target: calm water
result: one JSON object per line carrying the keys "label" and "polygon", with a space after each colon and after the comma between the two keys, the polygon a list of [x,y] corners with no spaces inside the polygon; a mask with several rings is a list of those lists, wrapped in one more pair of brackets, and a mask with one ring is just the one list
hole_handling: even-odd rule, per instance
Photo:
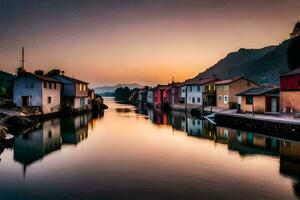
{"label": "calm water", "polygon": [[300,199],[300,143],[265,136],[211,125],[206,121],[200,120],[175,112],[168,115],[145,109],[137,109],[129,105],[116,103],[111,99],[105,99],[109,107],[102,118],[94,118],[92,114],[86,114],[74,118],[49,120],[43,123],[41,128],[29,134],[16,137],[14,147],[5,149],[0,156],[0,199],[114,199],[281,199]]}

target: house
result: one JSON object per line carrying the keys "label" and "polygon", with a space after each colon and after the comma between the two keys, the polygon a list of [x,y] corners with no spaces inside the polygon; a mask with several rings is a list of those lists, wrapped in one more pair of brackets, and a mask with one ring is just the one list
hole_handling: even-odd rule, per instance
{"label": "house", "polygon": [[40,75],[27,72],[24,73],[16,77],[13,81],[13,101],[16,106],[21,108],[23,112],[27,113],[31,113],[39,112],[43,114],[47,114],[56,112],[60,111],[61,103],[61,86],[62,88],[61,82],[57,80],[50,77],[39,74]]}
{"label": "house", "polygon": [[281,96],[280,94],[281,104],[281,108],[283,113],[287,113],[300,112],[300,68],[299,68],[282,75],[281,74],[280,81],[280,90]]}
{"label": "house", "polygon": [[203,78],[199,80],[195,80],[189,81],[183,85],[181,87],[181,99],[182,97],[184,104],[186,101],[187,105],[200,106],[204,105],[205,106],[215,106],[215,100],[216,96],[214,83],[218,81],[219,81],[219,79],[215,77],[211,77],[213,78]]}
{"label": "house", "polygon": [[150,105],[154,104],[153,103],[153,90],[151,89],[149,89],[147,93],[147,103]]}
{"label": "house", "polygon": [[235,108],[238,103],[238,97],[235,95],[253,87],[258,87],[258,84],[257,84],[252,81],[251,81],[243,76],[240,76],[235,78],[226,80],[222,80],[215,83],[216,85],[216,94],[217,100],[216,98],[217,103],[217,107],[229,109],[231,108]]}
{"label": "house", "polygon": [[138,101],[142,103],[146,103],[147,101],[147,96],[148,90],[139,90],[138,93]]}
{"label": "house", "polygon": [[275,114],[279,113],[279,95],[280,89],[276,87],[272,87],[268,86],[270,87],[259,87],[251,88],[241,93],[237,94],[237,96],[240,96],[241,100],[240,108],[242,112],[260,113],[261,114],[268,113],[272,114],[277,113]]}
{"label": "house", "polygon": [[172,83],[172,84],[167,90],[167,97],[169,105],[171,106],[175,104],[179,104],[181,101],[181,84],[179,83]]}
{"label": "house", "polygon": [[88,104],[88,83],[84,81],[69,77],[64,75],[56,74],[51,76],[62,83],[62,90],[61,94],[62,100],[61,99],[62,107],[65,108],[70,109],[78,111],[86,109],[86,108]]}
{"label": "house", "polygon": [[153,88],[153,104],[155,108],[163,108],[165,103],[167,103],[167,89],[170,87],[166,85],[158,85],[157,87]]}

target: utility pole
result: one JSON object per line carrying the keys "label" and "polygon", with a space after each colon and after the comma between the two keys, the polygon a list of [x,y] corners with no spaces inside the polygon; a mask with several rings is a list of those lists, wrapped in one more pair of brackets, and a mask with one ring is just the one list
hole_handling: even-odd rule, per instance
{"label": "utility pole", "polygon": [[21,65],[22,71],[25,71],[25,60],[24,51],[24,47],[22,47],[22,52]]}

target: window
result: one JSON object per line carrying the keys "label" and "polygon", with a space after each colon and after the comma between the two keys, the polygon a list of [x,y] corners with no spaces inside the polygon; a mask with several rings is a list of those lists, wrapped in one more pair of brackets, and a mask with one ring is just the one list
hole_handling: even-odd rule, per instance
{"label": "window", "polygon": [[200,86],[197,86],[197,91],[200,91]]}
{"label": "window", "polygon": [[202,102],[201,101],[200,97],[197,98],[198,103]]}
{"label": "window", "polygon": [[49,82],[49,89],[52,89],[52,84],[53,83]]}
{"label": "window", "polygon": [[83,85],[83,91],[86,91],[86,85]]}
{"label": "window", "polygon": [[54,83],[54,89],[56,89],[56,83]]}
{"label": "window", "polygon": [[300,80],[298,80],[298,87],[300,87]]}
{"label": "window", "polygon": [[192,100],[193,103],[195,103],[195,97],[193,97]]}
{"label": "window", "polygon": [[249,87],[250,86],[250,82],[247,82],[247,86]]}
{"label": "window", "polygon": [[48,82],[44,81],[44,88],[47,88],[47,83]]}
{"label": "window", "polygon": [[253,97],[251,96],[246,96],[246,104],[248,105],[252,105],[253,103]]}
{"label": "window", "polygon": [[48,104],[51,104],[52,98],[53,97],[48,97]]}
{"label": "window", "polygon": [[222,99],[222,95],[219,95],[218,98],[219,101],[223,100]]}
{"label": "window", "polygon": [[190,86],[190,90],[192,93],[192,86]]}
{"label": "window", "polygon": [[48,132],[48,138],[51,138],[52,136],[52,131],[50,129]]}
{"label": "window", "polygon": [[79,84],[79,90],[82,91],[82,84]]}
{"label": "window", "polygon": [[224,95],[224,104],[228,104],[228,95]]}

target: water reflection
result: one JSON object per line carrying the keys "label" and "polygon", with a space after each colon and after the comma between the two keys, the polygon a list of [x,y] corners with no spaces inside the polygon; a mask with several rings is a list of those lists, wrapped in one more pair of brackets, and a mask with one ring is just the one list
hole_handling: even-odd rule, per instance
{"label": "water reflection", "polygon": [[93,113],[84,113],[86,114],[79,115],[75,117],[69,117],[53,119],[42,122],[42,124],[40,128],[28,134],[20,135],[15,138],[15,143],[13,147],[14,156],[14,160],[23,165],[24,177],[26,172],[26,168],[35,162],[40,160],[54,152],[61,149],[62,145],[66,145],[71,144],[76,145],[88,137],[88,125],[89,123],[93,124]]}
{"label": "water reflection", "polygon": [[211,140],[216,143],[227,145],[227,150],[238,153],[241,157],[261,155],[280,158],[280,173],[282,176],[286,176],[294,180],[293,183],[294,194],[300,199],[300,141],[291,141],[286,139],[270,137],[265,135],[249,132],[213,125],[209,121],[193,117],[188,113],[173,111],[165,113],[145,107],[138,107],[137,113],[147,115],[153,124],[170,126],[174,129],[180,131],[184,131],[188,136],[197,137],[201,139],[206,139]]}
{"label": "water reflection", "polygon": [[[143,107],[136,108],[131,105],[115,103],[112,99],[105,102],[109,107],[103,118],[95,120],[91,115],[82,115],[75,118],[54,119],[44,122],[42,128],[31,133],[17,138],[13,149],[5,149],[1,156],[2,160],[0,164],[0,199],[119,199],[279,199],[299,199],[300,189],[300,142],[292,141],[213,125],[205,120],[198,119],[180,112],[164,113]],[[23,165],[26,173],[22,173]]]}

